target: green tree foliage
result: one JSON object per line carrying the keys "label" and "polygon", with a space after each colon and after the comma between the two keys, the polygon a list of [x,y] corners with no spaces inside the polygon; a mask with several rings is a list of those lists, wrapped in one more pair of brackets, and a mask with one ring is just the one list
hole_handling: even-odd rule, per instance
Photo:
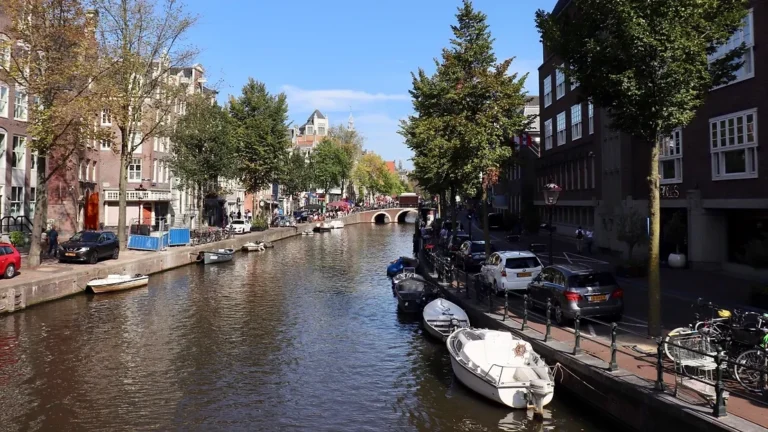
{"label": "green tree foliage", "polygon": [[649,246],[649,332],[657,336],[661,330],[660,314],[659,243],[660,224],[658,158],[660,142],[676,128],[687,125],[703,102],[709,90],[734,79],[734,73],[742,66],[743,45],[710,63],[708,58],[741,26],[748,9],[747,0],[575,0],[564,13],[555,15],[539,10],[536,16],[536,22],[545,46],[567,65],[564,72],[570,80],[578,82],[584,95],[591,97],[595,104],[608,110],[614,128],[644,140],[650,155],[648,182],[649,188],[650,237]]}
{"label": "green tree foliage", "polygon": [[628,259],[632,259],[633,255],[633,251],[636,245],[644,243],[648,238],[646,220],[641,216],[637,210],[630,208],[622,211],[617,220],[617,240],[627,243],[628,249]]}
{"label": "green tree foliage", "polygon": [[350,130],[340,124],[329,129],[329,137],[339,144],[347,155],[346,164],[342,167],[341,180],[340,184],[342,191],[343,196],[346,188],[349,183],[352,171],[354,165],[359,159],[362,154],[365,138],[355,130]]}
{"label": "green tree foliage", "polygon": [[291,153],[287,163],[287,168],[283,173],[280,183],[284,189],[284,193],[295,198],[301,193],[309,190],[312,182],[312,171],[310,165],[310,161],[301,150],[295,149]]}
{"label": "green tree foliage", "polygon": [[[496,172],[513,155],[508,140],[523,131],[531,121],[521,112],[526,100],[524,89],[525,76],[521,78],[509,71],[512,59],[498,62],[493,50],[493,39],[488,29],[485,13],[475,11],[470,0],[465,0],[457,13],[457,24],[452,26],[453,37],[448,48],[443,49],[441,62],[436,60],[436,73],[430,77],[421,68],[413,77],[412,97],[415,114],[402,124],[401,131],[406,143],[414,152],[414,175],[420,186],[433,193],[450,191],[450,205],[455,205],[454,194],[480,187],[481,173],[486,180],[482,195],[484,199],[489,181],[497,177]],[[490,234],[486,228],[485,237],[490,249]],[[487,215],[487,207],[483,213]]]}
{"label": "green tree foliage", "polygon": [[349,154],[338,142],[328,136],[318,144],[313,152],[313,184],[320,187],[327,193],[332,188],[339,187],[344,179],[348,174],[351,168],[351,162]]}
{"label": "green tree foliage", "polygon": [[189,100],[186,113],[177,120],[175,131],[171,137],[173,145],[171,155],[168,161],[175,176],[181,187],[195,191],[198,204],[198,208],[202,208],[202,197],[212,193],[218,193],[218,179],[223,178],[234,178],[238,175],[237,168],[236,148],[233,139],[233,122],[227,111],[204,95],[197,95]]}
{"label": "green tree foliage", "polygon": [[230,98],[229,111],[235,123],[234,138],[241,182],[248,192],[256,192],[279,180],[287,166],[289,155],[290,140],[287,134],[288,108],[285,94],[272,95],[267,90],[265,84],[250,78],[238,98]]}
{"label": "green tree foliage", "polygon": [[362,155],[356,166],[352,175],[355,184],[365,189],[367,195],[386,194],[390,193],[393,186],[391,177],[384,160],[379,155],[369,152]]}

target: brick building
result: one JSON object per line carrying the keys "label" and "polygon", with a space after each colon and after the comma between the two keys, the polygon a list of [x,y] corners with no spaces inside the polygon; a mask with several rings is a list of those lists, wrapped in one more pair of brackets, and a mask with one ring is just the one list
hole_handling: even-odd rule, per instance
{"label": "brick building", "polygon": [[[660,163],[662,222],[662,239],[665,223],[677,212],[682,212],[687,225],[687,242],[683,251],[692,265],[710,268],[725,268],[734,272],[753,273],[755,245],[749,246],[750,242],[768,238],[768,157],[760,158],[758,135],[759,113],[768,110],[768,56],[759,54],[759,47],[768,42],[768,4],[754,0],[745,24],[713,58],[744,42],[748,48],[744,65],[736,81],[713,90],[693,121],[686,128],[675,131],[664,146]],[[609,129],[605,111],[589,103],[576,84],[570,83],[555,67],[561,63],[555,54],[544,49],[544,62],[539,69],[542,126],[544,130],[544,142],[536,173],[538,190],[551,178],[563,188],[555,212],[554,220],[559,232],[569,235],[579,225],[594,228],[596,246],[624,251],[627,247],[616,239],[616,219],[626,208],[633,208],[647,216],[647,168],[649,157],[646,143]],[[568,7],[570,0],[559,0],[552,13],[560,13]],[[673,251],[675,246],[662,241],[662,260]],[[547,214],[538,191],[535,201],[543,217]]]}

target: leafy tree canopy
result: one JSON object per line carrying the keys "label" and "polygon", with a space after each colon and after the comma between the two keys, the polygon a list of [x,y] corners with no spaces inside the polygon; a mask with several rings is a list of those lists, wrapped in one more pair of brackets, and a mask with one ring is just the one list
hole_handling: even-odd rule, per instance
{"label": "leafy tree canopy", "polygon": [[327,137],[318,144],[313,152],[313,168],[314,174],[313,183],[318,186],[322,187],[326,192],[332,188],[340,186],[342,182],[348,174],[351,168],[352,163],[349,155],[342,146],[332,138]]}

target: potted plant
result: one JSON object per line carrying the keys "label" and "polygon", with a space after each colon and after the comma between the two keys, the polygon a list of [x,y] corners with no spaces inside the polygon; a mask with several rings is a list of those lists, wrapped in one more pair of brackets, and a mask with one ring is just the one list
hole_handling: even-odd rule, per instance
{"label": "potted plant", "polygon": [[644,244],[648,239],[646,226],[644,218],[634,209],[630,208],[623,211],[619,216],[617,222],[617,239],[627,244],[628,248],[628,254],[627,259],[615,269],[620,276],[629,277],[642,277],[647,275],[647,263],[643,260],[634,260],[633,253],[635,247],[640,244]]}
{"label": "potted plant", "polygon": [[258,231],[263,231],[268,229],[268,224],[266,218],[256,216],[253,220],[251,224],[251,232]]}
{"label": "potted plant", "polygon": [[675,253],[669,254],[667,262],[670,268],[684,268],[687,263],[686,255],[681,253],[680,252],[680,246],[684,243],[687,233],[687,228],[683,219],[683,214],[677,211],[664,227],[666,241],[675,245]]}

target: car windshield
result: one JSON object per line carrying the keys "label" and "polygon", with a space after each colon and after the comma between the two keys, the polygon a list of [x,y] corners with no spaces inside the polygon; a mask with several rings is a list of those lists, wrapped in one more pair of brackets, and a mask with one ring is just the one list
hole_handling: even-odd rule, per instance
{"label": "car windshield", "polygon": [[594,273],[570,276],[569,280],[569,287],[580,288],[602,286],[616,285],[616,282],[614,278],[610,273],[604,272]]}
{"label": "car windshield", "polygon": [[80,232],[73,235],[70,239],[70,241],[81,242],[94,242],[98,241],[100,234],[95,232]]}
{"label": "car windshield", "polygon": [[470,251],[473,253],[480,253],[485,252],[485,244],[483,243],[471,243]]}
{"label": "car windshield", "polygon": [[505,266],[508,269],[526,269],[539,267],[541,265],[538,259],[534,257],[521,257],[517,258],[510,258],[506,259]]}
{"label": "car windshield", "polygon": [[245,221],[241,220],[236,220],[232,221],[232,224],[245,224]]}

